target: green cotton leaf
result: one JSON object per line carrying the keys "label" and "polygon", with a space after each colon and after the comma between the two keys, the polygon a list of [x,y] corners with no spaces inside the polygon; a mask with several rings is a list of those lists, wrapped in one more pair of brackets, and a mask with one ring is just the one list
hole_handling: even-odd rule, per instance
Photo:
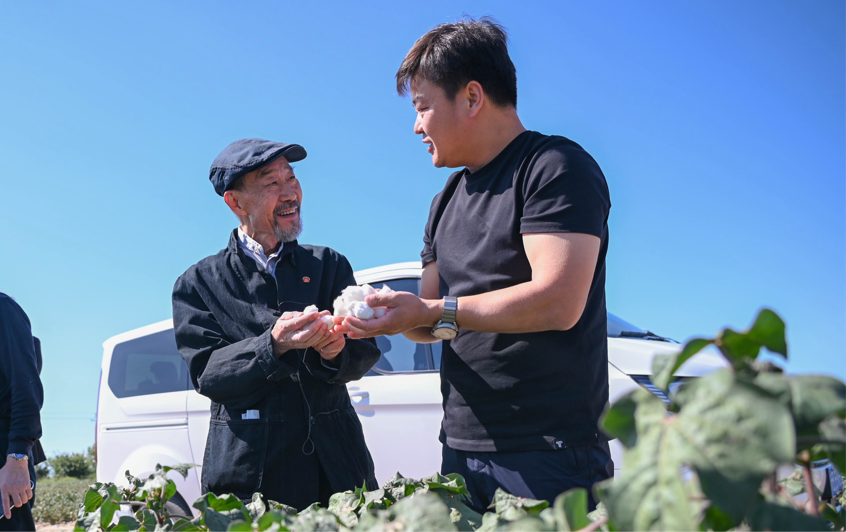
{"label": "green cotton leaf", "polygon": [[679,353],[673,354],[663,354],[657,355],[653,358],[651,382],[666,393],[668,390],[674,375],[679,368],[692,357],[706,347],[714,343],[714,339],[695,338],[687,342]]}
{"label": "green cotton leaf", "polygon": [[265,513],[267,508],[261,497],[261,493],[254,493],[250,503],[246,505],[246,509],[249,514],[250,520],[253,522],[259,519]]}
{"label": "green cotton leaf", "polygon": [[814,517],[790,507],[763,500],[747,515],[747,521],[752,530],[791,531],[830,531],[831,529],[826,521]]}
{"label": "green cotton leaf", "polygon": [[735,369],[743,368],[750,362],[757,358],[761,348],[765,347],[772,352],[787,358],[787,347],[785,337],[785,326],[783,320],[774,312],[768,309],[763,309],[759,313],[749,330],[743,333],[739,333],[729,328],[722,330],[715,343],[722,353],[732,364]]}
{"label": "green cotton leaf", "polygon": [[386,511],[392,526],[384,529],[395,530],[402,530],[406,532],[429,531],[435,530],[444,531],[456,531],[457,529],[450,517],[450,511],[443,501],[436,495],[432,493],[422,493],[412,497],[403,499]]}
{"label": "green cotton leaf", "polygon": [[298,512],[296,508],[272,500],[268,500],[268,506],[271,511],[277,511],[290,516],[295,516]]}
{"label": "green cotton leaf", "polygon": [[221,511],[216,510],[212,508],[208,508],[203,515],[202,522],[210,531],[220,531],[227,530],[231,523],[237,521],[245,521],[249,516],[243,511],[237,508]]}
{"label": "green cotton leaf", "polygon": [[582,488],[574,488],[563,493],[556,497],[553,507],[555,522],[559,530],[566,532],[577,531],[590,525],[591,521],[588,515],[588,494],[586,489]]}
{"label": "green cotton leaf", "polygon": [[772,310],[764,308],[759,313],[749,331],[746,333],[749,338],[767,349],[772,353],[779,354],[786,359],[788,358],[788,350],[786,340],[786,327],[784,321]]}
{"label": "green cotton leaf", "polygon": [[623,446],[627,448],[631,448],[635,446],[637,442],[637,431],[635,425],[635,414],[638,404],[633,395],[638,390],[634,390],[622,396],[606,409],[600,418],[599,425],[605,434],[614,439],[618,439]]}
{"label": "green cotton leaf", "polygon": [[813,454],[827,457],[839,471],[846,471],[846,421],[838,415],[832,415],[819,424],[819,437],[827,442],[818,444],[813,447]]}
{"label": "green cotton leaf", "polygon": [[232,521],[227,528],[227,532],[253,532],[252,524],[246,521]]}
{"label": "green cotton leaf", "polygon": [[762,480],[774,471],[779,464],[790,462],[795,456],[795,433],[791,413],[779,400],[758,386],[736,378],[730,370],[724,369],[713,372],[692,382],[678,394],[681,410],[673,427],[676,437],[673,441],[673,447],[678,449],[682,461],[696,469],[702,489],[706,496],[723,511],[735,519],[742,518],[758,498],[758,493]]}
{"label": "green cotton leaf", "polygon": [[192,468],[197,466],[197,464],[189,463],[182,463],[172,466],[162,466],[161,468],[165,474],[170,471],[175,471],[181,475],[183,479],[187,479],[188,471]]}
{"label": "green cotton leaf", "polygon": [[501,488],[497,488],[489,508],[494,509],[496,513],[509,520],[513,520],[528,515],[539,515],[541,511],[549,506],[549,501],[519,497],[508,493]]}
{"label": "green cotton leaf", "polygon": [[839,415],[846,418],[846,384],[833,377],[818,375],[797,375],[787,376],[783,374],[769,373],[763,373],[755,377],[753,382],[780,399],[783,404],[789,408],[793,415],[797,436],[817,436],[819,432],[819,424],[831,415]]}
{"label": "green cotton leaf", "polygon": [[356,492],[348,491],[333,494],[330,498],[328,510],[336,516],[345,527],[352,528],[358,523],[358,516],[356,512],[362,505],[362,494],[356,490]]}
{"label": "green cotton leaf", "polygon": [[155,515],[149,508],[143,508],[135,513],[135,517],[139,522],[144,529],[148,531],[152,531],[156,528],[157,524],[157,520]]}
{"label": "green cotton leaf", "polygon": [[718,532],[724,532],[736,527],[741,523],[741,521],[733,518],[721,510],[716,506],[711,505],[705,510],[702,522],[703,529]]}
{"label": "green cotton leaf", "polygon": [[94,532],[100,530],[100,514],[97,510],[81,517],[77,520],[74,528],[74,532]]}
{"label": "green cotton leaf", "polygon": [[131,516],[124,515],[119,517],[118,522],[111,528],[111,532],[126,532],[135,531],[139,529],[141,525],[138,520]]}
{"label": "green cotton leaf", "polygon": [[110,499],[103,503],[100,509],[100,524],[105,528],[111,525],[113,519],[116,512],[120,510],[120,505],[117,501]]}
{"label": "green cotton leaf", "polygon": [[89,513],[99,509],[100,507],[106,499],[98,490],[100,485],[96,484],[89,487],[83,499],[82,507],[86,513]]}
{"label": "green cotton leaf", "polygon": [[477,530],[482,524],[482,515],[465,505],[464,502],[453,496],[444,496],[445,494],[441,492],[435,492],[447,506],[450,510],[450,519],[459,531],[468,532]]}
{"label": "green cotton leaf", "polygon": [[269,530],[281,530],[286,531],[288,530],[287,525],[289,520],[289,516],[288,514],[278,510],[271,509],[259,518],[256,522],[257,529],[259,532],[263,532]]}
{"label": "green cotton leaf", "polygon": [[842,530],[844,527],[844,514],[846,514],[846,510],[842,509],[839,513],[831,504],[823,504],[820,514],[822,518],[833,523],[834,530]]}
{"label": "green cotton leaf", "polygon": [[797,468],[795,472],[788,477],[781,479],[779,479],[777,483],[785,489],[790,496],[795,496],[805,492],[805,484],[802,470]]}
{"label": "green cotton leaf", "polygon": [[177,492],[177,488],[175,483],[173,480],[169,480],[165,488],[165,492],[164,499],[166,501],[171,499]]}
{"label": "green cotton leaf", "polygon": [[195,521],[183,518],[180,518],[173,522],[173,532],[200,532],[206,529],[200,527]]}
{"label": "green cotton leaf", "polygon": [[312,509],[300,513],[290,523],[290,528],[299,532],[336,531],[340,529],[340,523],[337,517],[326,509],[322,508],[315,504],[308,507]]}

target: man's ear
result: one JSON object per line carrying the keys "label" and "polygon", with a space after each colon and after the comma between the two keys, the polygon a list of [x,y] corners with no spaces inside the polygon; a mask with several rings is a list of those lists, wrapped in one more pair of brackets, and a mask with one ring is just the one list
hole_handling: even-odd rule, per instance
{"label": "man's ear", "polygon": [[486,96],[482,87],[481,84],[476,81],[470,81],[465,88],[465,93],[468,105],[468,116],[471,118],[476,117],[481,110],[486,100]]}
{"label": "man's ear", "polygon": [[226,203],[235,215],[240,218],[242,217],[246,217],[248,213],[241,204],[239,196],[237,191],[229,190],[224,193],[223,198]]}

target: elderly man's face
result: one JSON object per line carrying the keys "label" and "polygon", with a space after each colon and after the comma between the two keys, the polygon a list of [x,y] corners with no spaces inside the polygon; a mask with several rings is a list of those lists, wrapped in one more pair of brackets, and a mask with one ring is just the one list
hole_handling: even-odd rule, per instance
{"label": "elderly man's face", "polygon": [[283,156],[269,164],[242,177],[243,182],[238,190],[228,191],[227,195],[231,193],[232,197],[225,200],[246,226],[248,234],[265,248],[268,253],[280,242],[290,242],[298,237],[302,229],[300,210],[302,199],[302,189],[293,169]]}

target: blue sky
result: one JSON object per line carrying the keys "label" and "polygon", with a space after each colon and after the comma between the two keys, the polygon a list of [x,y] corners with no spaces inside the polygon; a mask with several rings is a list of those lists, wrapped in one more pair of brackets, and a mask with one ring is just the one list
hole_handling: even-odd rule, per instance
{"label": "blue sky", "polygon": [[[368,2],[366,7],[349,2],[165,2],[121,3],[5,2],[0,5],[0,178],[4,195],[0,216],[0,291],[13,295],[28,313],[45,349],[44,445],[48,453],[82,450],[92,443],[102,342],[110,336],[171,317],[170,294],[174,280],[191,264],[223,247],[236,221],[207,181],[209,164],[223,147],[237,138],[260,137],[303,144],[310,156],[296,167],[304,189],[302,241],[335,247],[358,269],[418,259],[428,206],[450,172],[436,169],[412,128],[414,115],[410,101],[396,96],[393,75],[413,41],[434,25],[468,16],[492,15],[508,29],[518,77],[518,111],[528,129],[567,136],[586,147],[604,169],[612,195],[607,289],[609,310],[642,327],[678,339],[713,334],[726,325],[745,329],[760,306],[772,307],[787,320],[792,372],[828,373],[846,379],[846,248],[844,3],[838,0],[806,2],[663,2]],[[347,205],[369,205],[367,219],[349,215]]]}

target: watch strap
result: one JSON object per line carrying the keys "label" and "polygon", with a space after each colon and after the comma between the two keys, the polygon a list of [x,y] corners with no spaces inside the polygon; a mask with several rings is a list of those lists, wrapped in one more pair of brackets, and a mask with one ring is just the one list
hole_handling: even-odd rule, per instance
{"label": "watch strap", "polygon": [[443,308],[441,320],[442,322],[456,324],[457,308],[457,297],[451,296],[445,296],[443,299]]}

